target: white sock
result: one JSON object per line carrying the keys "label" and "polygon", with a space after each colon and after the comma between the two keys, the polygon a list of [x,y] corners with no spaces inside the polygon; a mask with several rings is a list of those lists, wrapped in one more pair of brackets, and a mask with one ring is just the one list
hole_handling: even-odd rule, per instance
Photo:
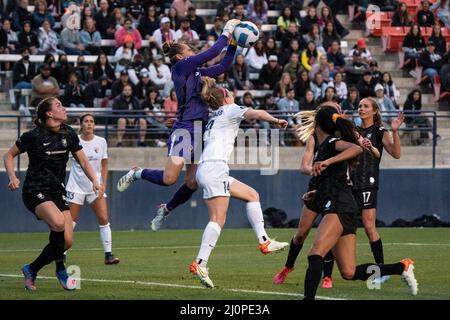
{"label": "white sock", "polygon": [[107,252],[111,253],[112,249],[112,239],[111,232],[110,223],[105,224],[107,225],[99,225],[100,231],[100,235],[105,253]]}
{"label": "white sock", "polygon": [[197,258],[197,263],[201,259],[202,261],[200,265],[205,267],[210,255],[216,244],[221,232],[221,227],[215,222],[210,221],[205,228],[202,238],[201,246]]}
{"label": "white sock", "polygon": [[[74,230],[77,224],[77,222],[73,221],[72,220],[73,230]],[[69,250],[65,250],[64,253],[64,255],[67,255],[67,251]]]}
{"label": "white sock", "polygon": [[138,169],[140,170],[136,170],[134,173],[134,177],[137,179],[141,179],[141,174],[143,170],[144,169]]}
{"label": "white sock", "polygon": [[248,219],[258,239],[259,243],[263,243],[267,241],[269,238],[265,230],[264,225],[264,220],[260,202],[248,202],[246,205],[246,210]]}

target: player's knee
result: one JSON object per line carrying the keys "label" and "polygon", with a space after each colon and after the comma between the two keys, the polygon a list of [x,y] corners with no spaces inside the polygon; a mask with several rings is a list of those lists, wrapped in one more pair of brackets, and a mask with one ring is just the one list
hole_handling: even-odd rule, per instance
{"label": "player's knee", "polygon": [[61,215],[62,219],[58,219],[50,223],[50,227],[52,231],[61,232],[65,230],[65,222],[63,216],[62,217]]}
{"label": "player's knee", "polygon": [[106,216],[99,216],[98,218],[98,222],[100,226],[103,226],[108,224],[108,220]]}
{"label": "player's knee", "polygon": [[346,280],[353,280],[355,272],[355,269],[344,269],[340,271],[342,278]]}
{"label": "player's knee", "polygon": [[251,188],[251,190],[249,192],[249,202],[259,202],[260,200],[259,194],[255,189]]}
{"label": "player's knee", "polygon": [[188,178],[186,179],[185,180],[185,184],[188,188],[192,190],[196,190],[198,187],[197,183],[195,178]]}
{"label": "player's knee", "polygon": [[164,178],[163,178],[165,186],[166,185],[172,185],[176,183],[178,179],[178,177],[174,175],[170,174],[166,175],[167,174],[164,174]]}

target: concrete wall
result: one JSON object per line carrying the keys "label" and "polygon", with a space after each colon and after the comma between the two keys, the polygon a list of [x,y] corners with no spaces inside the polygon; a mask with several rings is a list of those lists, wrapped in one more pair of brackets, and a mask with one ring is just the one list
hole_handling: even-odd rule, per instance
{"label": "concrete wall", "polygon": [[[383,169],[381,173],[381,186],[378,197],[378,218],[388,223],[400,218],[411,220],[423,214],[438,214],[443,220],[450,221],[450,169]],[[147,229],[154,215],[157,205],[168,200],[177,187],[163,187],[155,186],[146,181],[139,181],[135,183],[124,193],[118,193],[115,188],[116,183],[124,172],[115,171],[110,173],[108,192],[108,200],[110,219],[112,228],[116,230]],[[254,187],[260,194],[263,209],[270,206],[283,209],[288,213],[288,220],[298,218],[302,204],[299,196],[306,190],[308,178],[293,170],[285,170],[274,176],[261,176],[259,171],[247,170],[240,170],[230,173],[236,178]],[[7,191],[7,175],[1,171],[0,176],[1,185],[0,196],[0,232],[19,232],[46,231],[47,227],[42,222],[38,222],[30,212],[23,205],[20,191],[14,192]],[[197,192],[190,201],[179,208],[167,219],[165,227],[170,228],[203,228],[208,220],[208,214],[202,199],[202,192]],[[227,223],[227,227],[249,227],[245,212],[245,204],[235,200],[231,200]],[[97,224],[95,216],[87,206],[82,211],[80,220],[77,226],[77,230],[97,230]]]}

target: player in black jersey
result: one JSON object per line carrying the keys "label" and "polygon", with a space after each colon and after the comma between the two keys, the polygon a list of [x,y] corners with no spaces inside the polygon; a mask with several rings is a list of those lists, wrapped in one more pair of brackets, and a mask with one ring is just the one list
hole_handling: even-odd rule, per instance
{"label": "player in black jersey", "polygon": [[[384,259],[382,241],[376,227],[376,219],[377,197],[379,182],[379,169],[383,148],[395,159],[399,159],[401,155],[401,151],[400,140],[398,130],[404,120],[404,116],[401,112],[396,119],[392,119],[391,126],[393,132],[392,137],[389,133],[383,126],[379,108],[377,102],[371,98],[362,99],[359,105],[359,115],[362,121],[361,127],[358,127],[358,131],[364,139],[364,145],[367,149],[376,151],[380,156],[375,156],[370,152],[366,150],[358,157],[358,162],[351,175],[353,184],[353,193],[358,205],[365,231],[369,240],[372,253],[377,264],[384,264]],[[378,282],[383,283],[390,278],[386,276],[375,280]]]}
{"label": "player in black jersey", "polygon": [[83,151],[77,134],[71,127],[63,123],[67,118],[66,110],[57,98],[52,97],[42,100],[38,106],[34,129],[24,133],[9,150],[4,157],[5,168],[9,178],[8,188],[12,191],[17,190],[21,184],[15,174],[14,158],[21,153],[28,152],[29,163],[22,191],[22,196],[25,206],[35,215],[38,220],[43,220],[49,227],[50,231],[49,242],[38,257],[32,263],[24,265],[22,269],[25,278],[24,283],[26,289],[32,291],[36,290],[35,279],[40,269],[54,261],[56,262],[56,275],[59,282],[64,289],[69,290],[77,289],[75,280],[68,276],[63,260],[63,251],[71,246],[72,240],[72,221],[69,208],[65,201],[65,190],[64,181],[69,152],[71,152],[93,184],[93,190],[102,196],[102,191],[96,177],[95,173]]}
{"label": "player in black jersey", "polygon": [[[314,300],[323,268],[323,258],[328,251],[332,249],[342,277],[348,280],[367,280],[375,270],[381,276],[395,274],[401,275],[403,279],[407,284],[413,295],[417,294],[417,282],[414,276],[413,263],[410,259],[405,259],[398,263],[389,265],[381,264],[365,264],[356,266],[356,221],[357,205],[354,199],[349,181],[349,162],[354,162],[356,157],[363,152],[357,141],[356,130],[353,124],[337,113],[335,108],[329,107],[322,107],[315,114],[315,131],[319,144],[318,149],[314,157],[312,172],[317,177],[316,182],[317,190],[312,201],[323,216],[316,233],[313,244],[308,257],[308,267],[305,277],[305,287],[304,300]],[[338,133],[340,138],[335,137]]]}

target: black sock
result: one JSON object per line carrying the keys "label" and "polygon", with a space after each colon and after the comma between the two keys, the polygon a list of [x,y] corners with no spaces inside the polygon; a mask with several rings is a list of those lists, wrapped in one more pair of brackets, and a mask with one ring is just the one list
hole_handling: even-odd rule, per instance
{"label": "black sock", "polygon": [[30,265],[30,269],[34,272],[36,273],[40,271],[44,266],[50,264],[53,260],[54,262],[54,255],[52,246],[48,243],[44,248],[41,253]]}
{"label": "black sock", "polygon": [[291,241],[289,249],[289,251],[286,263],[285,262],[285,267],[292,269],[294,266],[296,260],[302,248],[303,244],[304,243],[297,245],[294,242],[294,238],[292,238]]}
{"label": "black sock", "polygon": [[334,257],[332,251],[330,250],[326,255],[324,258],[323,272],[323,276],[331,278],[334,264]]}
{"label": "black sock", "polygon": [[54,260],[56,264],[56,270],[57,272],[63,270],[65,270],[64,259],[65,240],[64,239],[64,231],[59,232],[51,231],[49,239],[50,239],[50,243],[49,244],[53,247],[54,253]]}
{"label": "black sock", "polygon": [[323,258],[318,255],[312,255],[308,257],[308,268],[306,272],[305,278],[304,289],[304,300],[314,300],[318,286],[319,285],[323,268]]}
{"label": "black sock", "polygon": [[379,267],[380,269],[380,276],[391,275],[400,275],[403,273],[404,269],[404,264],[399,262],[400,263],[390,264],[379,264],[379,265],[371,263],[359,265],[356,267],[355,272],[353,279],[354,280],[361,280],[365,281],[366,280],[371,276],[373,275],[373,269],[372,271],[368,273],[368,269],[370,266]]}
{"label": "black sock", "polygon": [[382,242],[381,238],[377,239],[379,240],[370,243],[370,246],[376,263],[379,264],[384,264],[384,258]]}
{"label": "black sock", "polygon": [[105,252],[105,258],[108,258],[112,256],[112,253],[110,252]]}

